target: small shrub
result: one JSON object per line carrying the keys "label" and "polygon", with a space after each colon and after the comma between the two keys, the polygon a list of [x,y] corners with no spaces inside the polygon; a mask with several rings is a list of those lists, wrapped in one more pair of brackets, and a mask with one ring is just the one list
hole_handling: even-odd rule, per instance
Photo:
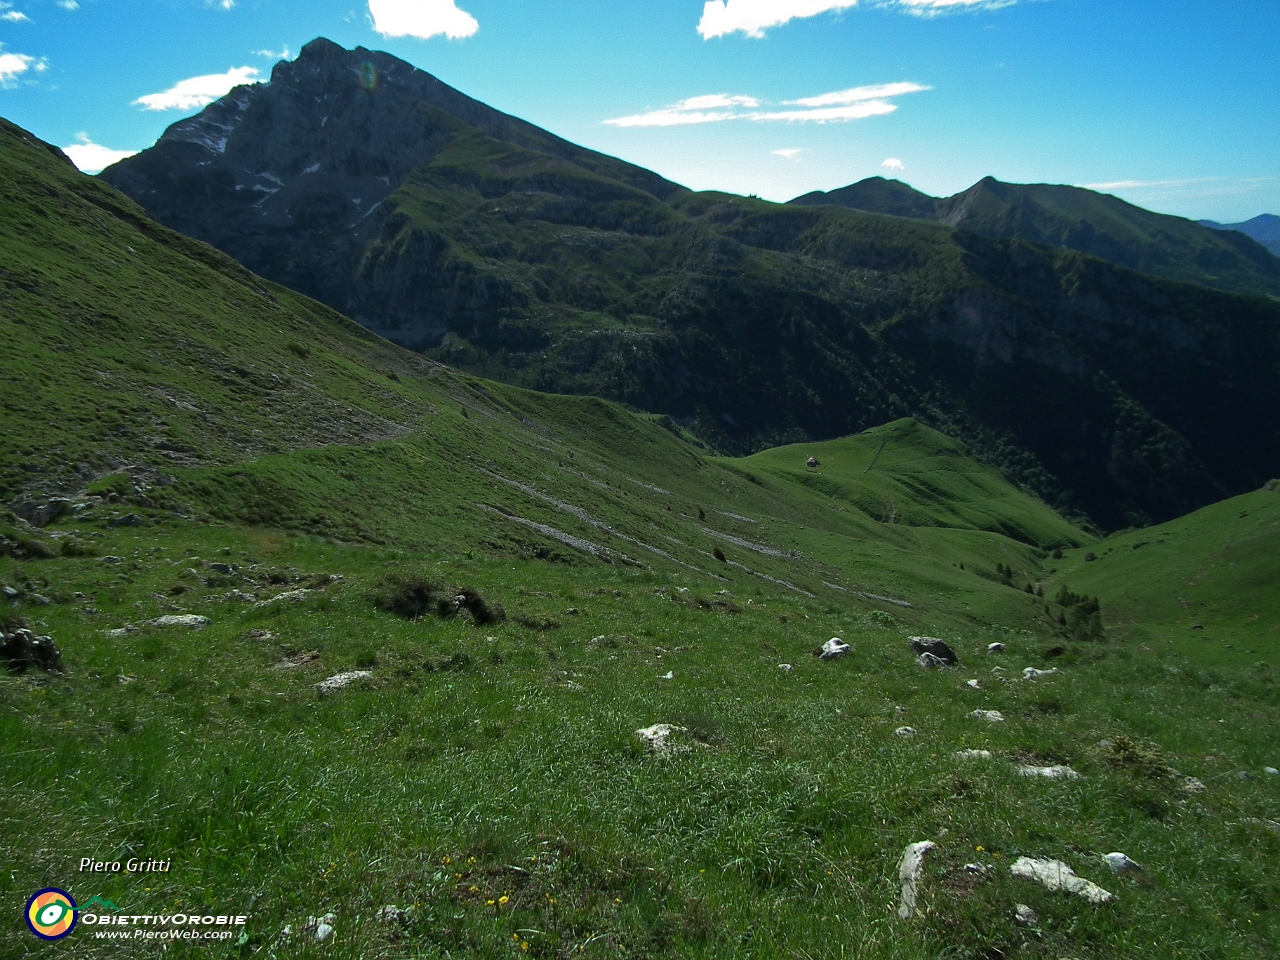
{"label": "small shrub", "polygon": [[61,541],[60,550],[63,557],[73,558],[80,557],[91,557],[96,556],[98,552],[96,546],[91,542],[72,537]]}
{"label": "small shrub", "polygon": [[1083,642],[1094,642],[1106,639],[1100,613],[1100,600],[1081,594],[1074,594],[1064,584],[1054,601],[1063,609],[1059,614],[1058,620],[1070,639]]}
{"label": "small shrub", "polygon": [[1163,779],[1169,776],[1169,769],[1164,752],[1159,745],[1136,740],[1122,733],[1112,738],[1103,750],[1103,758],[1106,763],[1116,769],[1124,770],[1147,779]]}
{"label": "small shrub", "polygon": [[286,345],[288,350],[300,359],[305,359],[309,357],[311,352],[310,348],[296,342],[291,342]]}
{"label": "small shrub", "polygon": [[433,609],[437,603],[438,586],[419,575],[389,576],[383,583],[381,588],[375,599],[375,603],[379,608],[410,620],[418,619]]}
{"label": "small shrub", "polygon": [[543,616],[520,615],[515,618],[516,623],[528,629],[542,632],[557,629],[562,625],[559,622],[551,618]]}
{"label": "small shrub", "polygon": [[437,608],[440,616],[450,616],[464,611],[468,613],[476,624],[487,625],[503,622],[506,618],[505,610],[499,603],[489,604],[478,591],[465,587],[459,589],[454,597],[437,601]]}

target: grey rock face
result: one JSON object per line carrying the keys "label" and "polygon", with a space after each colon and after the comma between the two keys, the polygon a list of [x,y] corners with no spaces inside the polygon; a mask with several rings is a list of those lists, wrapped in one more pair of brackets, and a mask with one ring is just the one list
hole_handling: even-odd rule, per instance
{"label": "grey rock face", "polygon": [[102,178],[134,198],[161,222],[220,248],[257,274],[307,293],[396,341],[415,347],[439,340],[454,319],[486,320],[510,291],[489,287],[441,260],[447,244],[440,236],[414,230],[399,239],[394,256],[363,258],[368,244],[396,240],[405,219],[383,203],[417,169],[429,164],[457,139],[479,132],[498,141],[551,156],[662,198],[679,188],[654,173],[577,146],[468,97],[392,55],[360,48],[348,50],[323,38],[307,43],[295,60],[278,62],[269,83],[241,86],[199,114],[171,125],[154,148],[104,171]]}

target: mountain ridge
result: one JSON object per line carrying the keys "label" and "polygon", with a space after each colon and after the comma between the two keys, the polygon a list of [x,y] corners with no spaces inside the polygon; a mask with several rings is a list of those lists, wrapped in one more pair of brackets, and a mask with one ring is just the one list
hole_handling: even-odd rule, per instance
{"label": "mountain ridge", "polygon": [[161,221],[226,251],[255,273],[314,297],[388,338],[472,373],[541,390],[602,396],[672,418],[717,449],[741,453],[789,442],[840,436],[908,415],[959,438],[1051,503],[1112,528],[1166,518],[1266,481],[1280,457],[1272,421],[1277,306],[1267,301],[1172,284],[1069,251],[964,231],[939,223],[831,207],[804,207],[681,188],[615,159],[570,150],[546,133],[556,153],[538,148],[537,135],[457,93],[503,140],[440,109],[440,82],[390,57],[316,41],[293,63],[278,64],[271,83],[244,89],[173,129],[157,146],[102,173]]}
{"label": "mountain ridge", "polygon": [[1112,196],[1073,186],[1046,184],[1010,184],[988,176],[952,197],[935,198],[896,180],[874,177],[828,192],[814,191],[787,202],[796,206],[833,205],[909,218],[934,221],[994,238],[1018,239],[1082,252],[1154,276],[1240,293],[1280,297],[1280,259],[1256,237],[1208,233],[1210,223],[1154,213]]}
{"label": "mountain ridge", "polygon": [[1233,230],[1244,234],[1264,246],[1279,258],[1280,256],[1280,217],[1272,214],[1262,214],[1247,221],[1230,224],[1223,224],[1210,220],[1199,220],[1198,223],[1211,229],[1228,231]]}

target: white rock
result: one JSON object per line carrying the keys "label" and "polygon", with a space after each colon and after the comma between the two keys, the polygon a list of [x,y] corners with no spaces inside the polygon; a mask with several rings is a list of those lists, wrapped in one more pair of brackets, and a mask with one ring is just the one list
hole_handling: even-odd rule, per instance
{"label": "white rock", "polygon": [[254,604],[255,607],[261,607],[280,602],[298,602],[304,600],[310,595],[312,591],[308,589],[297,589],[299,590],[288,591]]}
{"label": "white rock", "polygon": [[976,679],[971,679],[965,682],[967,686],[973,689],[980,689],[981,687],[980,682]]}
{"label": "white rock", "polygon": [[943,669],[949,665],[943,659],[929,652],[924,652],[919,655],[916,661],[918,666],[927,669]]}
{"label": "white rock", "polygon": [[1053,675],[1059,673],[1058,668],[1052,668],[1048,670],[1042,670],[1032,667],[1026,667],[1023,671],[1023,678],[1027,680]]}
{"label": "white rock", "polygon": [[1280,776],[1280,770],[1274,767],[1268,766],[1264,768],[1264,773],[1271,776]]}
{"label": "white rock", "polygon": [[909,844],[903,854],[899,868],[899,875],[901,886],[901,898],[898,914],[903,919],[909,919],[915,911],[924,855],[937,846],[931,840]]}
{"label": "white rock", "polygon": [[371,677],[372,672],[364,670],[340,673],[320,682],[315,685],[318,692],[323,695],[337,692],[345,688],[355,681]]}
{"label": "white rock", "polygon": [[825,660],[832,659],[848,653],[851,647],[836,636],[822,644],[820,658]]}
{"label": "white rock", "polygon": [[1025,925],[1035,925],[1038,921],[1038,917],[1034,910],[1029,906],[1024,904],[1017,904],[1016,909],[1015,918],[1018,923]]}
{"label": "white rock", "polygon": [[988,645],[987,650],[988,653],[997,653],[1004,652],[1006,648],[1004,643],[999,642],[993,642]]}
{"label": "white rock", "polygon": [[972,875],[984,875],[988,872],[989,868],[983,864],[975,863],[968,863],[962,868],[965,873]]}
{"label": "white rock", "polygon": [[1108,902],[1114,898],[1112,894],[1088,880],[1077,876],[1070,866],[1060,861],[1035,859],[1023,856],[1019,858],[1010,868],[1012,875],[1036,881],[1052,891],[1062,890],[1078,895],[1092,903],[1098,904]]}
{"label": "white rock", "polygon": [[303,926],[301,932],[305,934],[310,933],[316,942],[324,942],[332,938],[335,932],[335,926],[337,919],[335,914],[329,913],[320,918],[310,917]]}
{"label": "white rock", "polygon": [[1053,780],[1076,780],[1081,779],[1081,775],[1071,767],[1063,765],[1045,766],[1023,765],[1018,768],[1021,775],[1031,777],[1040,777]]}
{"label": "white rock", "polygon": [[790,663],[782,663],[778,665],[778,669],[788,673],[792,671],[793,667]]}
{"label": "white rock", "polygon": [[394,904],[383,905],[376,913],[374,918],[380,922],[389,923],[403,923],[407,917],[407,911],[401,909]]}
{"label": "white rock", "polygon": [[660,677],[659,679],[668,680],[674,680],[674,671],[669,671],[668,673]]}
{"label": "white rock", "polygon": [[187,614],[188,615],[167,615],[145,622],[140,625],[160,628],[167,627],[183,627],[193,629],[202,629],[210,624],[209,618],[203,616]]}
{"label": "white rock", "polygon": [[992,672],[996,674],[1002,674],[1006,672],[1005,668],[997,666],[992,669]]}
{"label": "white rock", "polygon": [[1193,777],[1185,777],[1181,785],[1184,791],[1195,793],[1205,792],[1207,788],[1205,784],[1197,778]]}
{"label": "white rock", "polygon": [[1114,874],[1131,870],[1138,871],[1142,871],[1142,867],[1123,853],[1119,852],[1114,852],[1104,855],[1104,858]]}
{"label": "white rock", "polygon": [[635,731],[636,736],[640,738],[653,753],[664,756],[691,751],[690,745],[683,743],[673,742],[672,735],[687,732],[686,727],[660,723],[647,728],[643,728]]}
{"label": "white rock", "polygon": [[985,720],[989,722],[1003,722],[1005,719],[1000,711],[977,709],[967,715],[971,718]]}
{"label": "white rock", "polygon": [[918,733],[912,726],[901,726],[895,729],[894,734],[900,737],[913,737]]}
{"label": "white rock", "polygon": [[156,628],[179,627],[193,629],[202,629],[209,625],[211,619],[198,615],[187,614],[183,615],[166,615],[136,624],[129,624],[122,628],[105,631],[107,637],[116,638],[125,636],[143,628]]}
{"label": "white rock", "polygon": [[964,749],[955,752],[955,757],[962,760],[977,759],[990,759],[992,755],[991,751],[983,749]]}

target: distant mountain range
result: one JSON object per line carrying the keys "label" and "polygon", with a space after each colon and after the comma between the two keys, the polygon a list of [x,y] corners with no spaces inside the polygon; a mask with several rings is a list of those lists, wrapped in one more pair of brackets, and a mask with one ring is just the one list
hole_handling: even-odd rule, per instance
{"label": "distant mountain range", "polygon": [[[275,67],[269,83],[238,88],[200,114],[173,125],[155,146],[101,174],[168,226],[217,246],[256,273],[321,300],[383,336],[474,373],[547,391],[599,395],[664,415],[718,450],[743,452],[801,439],[836,437],[909,415],[948,433],[1058,507],[1112,528],[1173,516],[1280,475],[1280,299],[1280,262],[1246,237],[1148,213],[1110,198],[1062,187],[1086,209],[1109,212],[1104,226],[1053,233],[1066,214],[1041,190],[983,181],[939,222],[923,215],[933,199],[887,180],[847,189],[880,197],[881,212],[770,202],[713,192],[692,192],[642,168],[587,150],[479,103],[392,56],[320,40]],[[1064,247],[1090,232],[1126,241],[1097,246],[1146,274]],[[1003,220],[1039,224],[1026,239],[971,228]],[[1207,288],[1210,280],[1247,292],[1247,296]],[[1206,286],[1160,280],[1159,271]],[[1043,197],[1032,207],[1018,191]]]}
{"label": "distant mountain range", "polygon": [[[899,181],[873,177],[834,191],[809,193],[789,201],[794,205],[834,205],[866,211],[939,222],[990,237],[1016,239],[1079,251],[1151,275],[1241,293],[1280,296],[1280,261],[1266,244],[1280,241],[1280,218],[1260,217],[1246,225],[1224,226],[1153,213],[1112,196],[1072,186],[1041,184],[1009,184],[987,177],[952,198],[934,198]],[[1226,233],[1222,230],[1239,230],[1249,237]]]}
{"label": "distant mountain range", "polygon": [[1247,221],[1233,224],[1223,224],[1208,220],[1201,220],[1197,223],[1215,230],[1226,231],[1238,231],[1250,237],[1267,248],[1278,257],[1280,257],[1280,216],[1263,214]]}

